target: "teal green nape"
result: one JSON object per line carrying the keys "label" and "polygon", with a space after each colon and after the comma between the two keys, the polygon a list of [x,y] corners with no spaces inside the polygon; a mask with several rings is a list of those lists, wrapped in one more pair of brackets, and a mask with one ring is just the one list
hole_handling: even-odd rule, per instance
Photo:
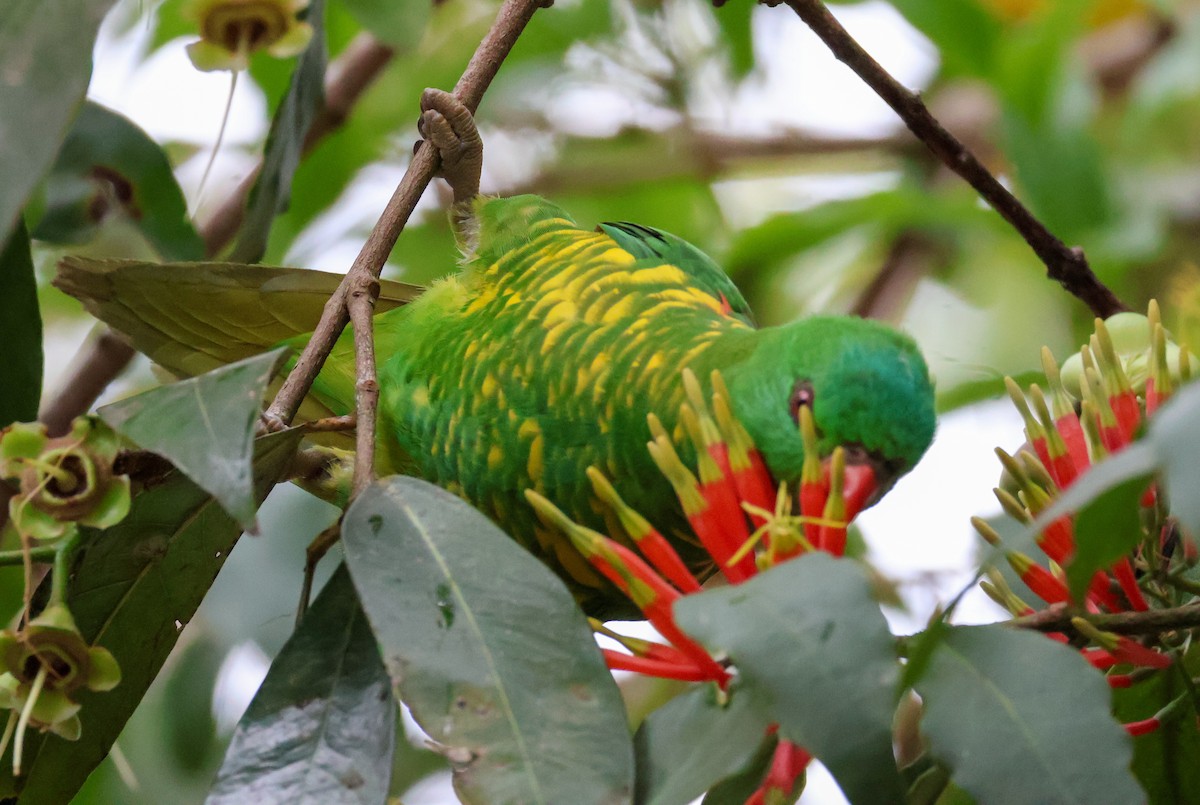
{"label": "teal green nape", "polygon": [[[880,324],[850,318],[818,317],[758,330],[740,293],[716,263],[688,243],[652,228],[624,223],[582,229],[560,208],[536,196],[478,198],[466,237],[468,254],[460,269],[415,298],[409,289],[384,287],[391,307],[374,317],[381,395],[379,434],[383,468],[418,475],[463,496],[561,574],[589,613],[604,617],[633,616],[628,606],[558,534],[537,519],[523,496],[532,487],[580,522],[621,535],[594,497],[584,470],[594,465],[612,479],[620,494],[664,532],[700,576],[713,570],[692,540],[673,493],[649,457],[647,415],[654,412],[678,441],[683,435],[676,418],[684,396],[680,370],[691,367],[703,385],[719,369],[730,389],[732,406],[780,480],[798,478],[803,457],[796,406],[811,405],[825,458],[836,444],[857,445],[884,485],[913,466],[931,441],[934,426],[932,386],[922,357],[910,339]],[[187,374],[182,348],[202,332],[205,359],[233,360],[277,343],[284,322],[301,344],[321,313],[310,292],[304,315],[288,306],[280,269],[221,266],[222,295],[196,302],[195,283],[204,279],[196,266],[159,266],[123,287],[121,270],[68,259],[57,282],[167,368]],[[305,404],[313,415],[351,412],[354,396],[352,334],[340,339]],[[312,272],[290,270],[291,286],[315,289]],[[192,291],[180,292],[186,274]]]}

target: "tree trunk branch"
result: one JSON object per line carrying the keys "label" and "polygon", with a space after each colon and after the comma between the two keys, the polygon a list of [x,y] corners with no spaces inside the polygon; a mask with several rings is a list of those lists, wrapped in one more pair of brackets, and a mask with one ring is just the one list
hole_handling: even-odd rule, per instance
{"label": "tree trunk branch", "polygon": [[855,41],[819,0],[783,0],[814,32],[829,48],[836,58],[848,66],[883,100],[896,112],[908,128],[948,167],[964,179],[1007,221],[1012,225],[1046,266],[1048,276],[1086,304],[1096,316],[1104,318],[1128,309],[1095,275],[1080,247],[1068,247],[1054,235],[990,173],[976,157],[932,116],[918,95],[910,91],[898,82]]}

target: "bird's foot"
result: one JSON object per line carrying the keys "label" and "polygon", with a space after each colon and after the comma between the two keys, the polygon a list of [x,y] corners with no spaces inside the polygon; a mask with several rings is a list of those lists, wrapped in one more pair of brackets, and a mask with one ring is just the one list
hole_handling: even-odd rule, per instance
{"label": "bird's foot", "polygon": [[418,125],[421,136],[437,147],[441,160],[440,175],[449,183],[454,193],[455,205],[468,204],[478,195],[482,160],[482,143],[471,112],[453,95],[442,90],[430,88],[424,91],[421,98],[422,113]]}

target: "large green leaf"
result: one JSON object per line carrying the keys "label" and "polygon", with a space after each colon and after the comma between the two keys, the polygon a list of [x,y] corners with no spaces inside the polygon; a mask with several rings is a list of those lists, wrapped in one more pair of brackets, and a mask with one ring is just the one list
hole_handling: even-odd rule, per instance
{"label": "large green leaf", "polygon": [[83,243],[103,219],[118,210],[141,231],[162,257],[171,260],[198,260],[204,256],[204,246],[188,218],[186,202],[172,172],[171,166],[160,146],[128,119],[98,104],[86,102],[59,152],[46,184],[46,211],[32,234],[37,239],[65,243]]}
{"label": "large green leaf", "polygon": [[1151,479],[1147,474],[1122,482],[1080,509],[1074,520],[1075,551],[1067,568],[1067,580],[1074,600],[1081,602],[1096,571],[1108,568],[1119,559],[1131,553],[1143,536],[1140,519],[1140,500]]}
{"label": "large green leaf", "polygon": [[396,704],[373,636],[344,565],[332,577],[274,663],[237,728],[207,803],[219,805],[286,803],[290,805],[383,805],[387,800],[396,730]]}
{"label": "large green leaf", "polygon": [[0,340],[6,356],[0,363],[0,429],[16,421],[31,421],[36,419],[41,390],[43,366],[42,324],[37,295],[37,285],[31,256],[29,238],[22,222],[18,221],[0,252]]}
{"label": "large green leaf", "polygon": [[751,695],[736,690],[727,704],[718,703],[713,685],[705,684],[694,686],[648,716],[635,736],[637,770],[635,802],[641,805],[685,805],[703,794],[723,778],[734,774],[746,766],[762,744],[769,721],[762,708],[754,705]]}
{"label": "large green leaf", "polygon": [[6,0],[0,11],[0,178],[0,240],[5,240],[28,196],[54,158],[85,93],[90,79],[92,50],[98,27],[115,0],[61,0],[52,4],[38,0]]}
{"label": "large green leaf", "polygon": [[[122,681],[114,690],[103,693],[80,692],[82,737],[74,744],[54,736],[26,741],[27,775],[23,780],[22,805],[56,805],[68,802],[94,768],[103,760],[166,660],[184,626],[189,622],[241,533],[241,527],[205,491],[179,473],[175,473],[136,497],[129,515],[120,524],[101,532],[90,532],[68,589],[68,604],[85,639],[107,648],[121,665]],[[283,474],[302,435],[299,429],[260,438],[254,465],[256,498],[261,500]],[[0,763],[0,772],[7,774],[12,763]],[[10,779],[0,782],[0,791],[12,784]]]}
{"label": "large green leaf", "polygon": [[1141,802],[1144,796],[1129,772],[1131,741],[1109,713],[1110,691],[1102,676],[1075,651],[1042,635],[1001,625],[952,628],[938,645],[925,676],[916,684],[925,706],[924,726],[933,752],[954,770],[954,782],[981,802],[1012,802],[1065,803],[1094,805]]}
{"label": "large green leaf", "polygon": [[346,560],[394,684],[424,730],[445,746],[455,766],[455,787],[464,803],[569,803],[578,804],[628,802],[632,786],[632,748],[619,693],[597,649],[587,622],[560,580],[479,513],[449,493],[417,479],[392,476],[362,492],[347,512],[342,531]]}
{"label": "large green leaf", "polygon": [[154,389],[99,409],[100,418],[138,446],[166,457],[182,472],[215,497],[222,506],[246,528],[254,528],[256,507],[251,470],[254,430],[265,391],[287,350],[280,348],[212,371],[206,374]]}
{"label": "large green leaf", "polygon": [[747,690],[771,703],[769,715],[780,724],[780,735],[806,748],[827,766],[852,803],[894,803],[902,800],[904,789],[893,758],[891,732],[899,670],[887,624],[871,594],[869,578],[859,565],[822,554],[809,554],[770,570],[736,587],[718,589],[684,598],[675,605],[676,619],[685,631],[732,658]]}
{"label": "large green leaf", "polygon": [[293,176],[301,159],[304,141],[313,120],[324,104],[324,79],[327,57],[324,27],[324,0],[312,0],[305,20],[313,27],[313,39],[298,59],[288,92],[273,119],[268,135],[261,169],[249,196],[240,236],[230,256],[230,261],[253,263],[259,261],[265,252],[271,225],[275,216],[287,208]]}

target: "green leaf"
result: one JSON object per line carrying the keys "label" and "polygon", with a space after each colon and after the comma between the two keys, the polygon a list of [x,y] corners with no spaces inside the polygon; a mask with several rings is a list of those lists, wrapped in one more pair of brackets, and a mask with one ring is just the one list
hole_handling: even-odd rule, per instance
{"label": "green leaf", "polygon": [[99,409],[100,418],[123,436],[142,448],[162,455],[197,484],[212,494],[229,513],[248,529],[254,529],[256,506],[253,491],[251,464],[254,430],[266,388],[288,350],[280,348],[212,371],[206,374],[154,389]]}
{"label": "green leaf", "polygon": [[[102,532],[87,530],[87,542],[68,589],[68,604],[85,639],[109,650],[120,665],[123,680],[115,689],[104,693],[80,692],[82,737],[74,744],[53,736],[26,742],[27,773],[20,799],[24,805],[55,805],[68,801],[107,754],[157,674],[237,541],[241,528],[208,493],[175,471],[163,481],[138,495],[126,520]],[[256,498],[263,499],[288,466],[303,433],[297,429],[260,438],[254,464]],[[0,764],[0,775],[12,771],[8,756]]]}
{"label": "green leaf", "polygon": [[0,429],[15,422],[36,420],[41,391],[43,367],[42,324],[37,296],[37,285],[30,250],[29,238],[23,223],[18,220],[0,254],[0,344],[4,345],[5,359],[0,362]]}
{"label": "green leaf", "polygon": [[954,782],[981,802],[1021,802],[1089,804],[1141,802],[1144,796],[1129,772],[1131,740],[1109,714],[1109,689],[1103,678],[1076,651],[1041,635],[1000,625],[953,628],[940,643],[927,672],[915,687],[925,703],[924,725],[933,753],[954,769]]}
{"label": "green leaf", "polygon": [[752,33],[752,20],[755,4],[746,0],[735,0],[735,2],[727,2],[713,12],[727,47],[731,70],[735,78],[740,79],[745,77],[753,68],[755,64]]}
{"label": "green leaf", "polygon": [[36,239],[64,243],[79,243],[88,239],[97,225],[115,211],[124,214],[167,260],[198,260],[204,256],[204,246],[188,217],[186,202],[172,172],[169,161],[159,145],[128,119],[96,103],[85,103],[59,153],[46,183],[46,211],[32,234]]}
{"label": "green leaf", "polygon": [[735,774],[749,763],[763,741],[769,721],[761,707],[754,706],[751,695],[735,690],[727,705],[716,702],[716,688],[709,684],[695,685],[648,716],[635,736],[637,767],[635,802],[639,805],[676,805],[693,801],[725,777]]}
{"label": "green leaf", "polygon": [[[1190,801],[1200,789],[1200,766],[1194,759],[1200,756],[1200,730],[1194,717],[1189,717],[1186,711],[1178,717],[1169,719],[1153,732],[1137,737],[1133,742],[1133,772],[1145,790],[1147,802],[1151,805],[1171,805]],[[1130,687],[1113,691],[1114,714],[1120,722],[1132,722],[1148,718],[1189,690],[1192,686],[1183,678],[1185,673],[1193,676],[1200,668],[1200,653],[1194,643],[1182,664],[1162,673],[1158,673]]]}
{"label": "green leaf", "polygon": [[744,805],[762,783],[771,764],[778,741],[778,736],[772,735],[764,735],[753,756],[739,771],[723,780],[711,789],[704,797],[701,805]]}
{"label": "green leaf", "polygon": [[207,803],[214,805],[254,802],[324,805],[386,803],[396,731],[396,704],[373,636],[359,603],[345,565],[337,570],[274,662],[235,732]]}
{"label": "green leaf", "polygon": [[395,687],[423,729],[443,745],[456,762],[454,784],[463,803],[604,803],[628,801],[632,785],[632,747],[618,690],[602,659],[587,622],[561,581],[478,512],[443,490],[411,477],[390,477],[361,492],[346,514],[342,532],[346,560]]}
{"label": "green leaf", "polygon": [[828,767],[851,803],[901,802],[904,789],[893,759],[891,732],[899,670],[887,624],[872,596],[869,578],[857,564],[820,554],[809,554],[774,568],[737,587],[717,589],[677,601],[674,612],[680,627],[712,648],[730,654],[746,689],[772,703],[769,715],[780,724],[780,735],[808,749]]}
{"label": "green leaf", "polygon": [[1195,493],[1200,487],[1200,430],[1200,383],[1193,382],[1180,390],[1157,411],[1148,428],[1148,438],[1161,462],[1167,494],[1173,515],[1179,518],[1181,525],[1193,534],[1200,534],[1200,494]]}
{"label": "green leaf", "polygon": [[232,262],[254,263],[261,259],[265,251],[273,218],[288,207],[292,179],[301,158],[305,139],[313,120],[324,104],[323,84],[327,58],[324,22],[324,0],[312,0],[305,20],[313,27],[313,37],[305,51],[299,56],[288,92],[274,117],[268,135],[261,169],[249,196],[240,236],[229,257]]}
{"label": "green leaf", "polygon": [[1129,554],[1143,537],[1140,519],[1140,500],[1153,476],[1143,475],[1122,482],[1080,509],[1074,520],[1075,552],[1067,568],[1067,579],[1073,600],[1081,602],[1096,571],[1106,569],[1119,559]]}
{"label": "green leaf", "polygon": [[86,91],[90,79],[92,50],[98,27],[115,0],[64,0],[48,4],[40,0],[6,0],[0,20],[0,123],[0,240],[5,240],[27,198],[53,160]]}
{"label": "green leaf", "polygon": [[431,4],[425,0],[341,0],[353,18],[379,39],[403,52],[411,51],[420,41],[430,14]]}
{"label": "green leaf", "polygon": [[947,71],[952,74],[986,75],[994,69],[997,47],[1002,41],[1003,26],[976,0],[892,0],[891,4],[916,28],[933,42]]}

